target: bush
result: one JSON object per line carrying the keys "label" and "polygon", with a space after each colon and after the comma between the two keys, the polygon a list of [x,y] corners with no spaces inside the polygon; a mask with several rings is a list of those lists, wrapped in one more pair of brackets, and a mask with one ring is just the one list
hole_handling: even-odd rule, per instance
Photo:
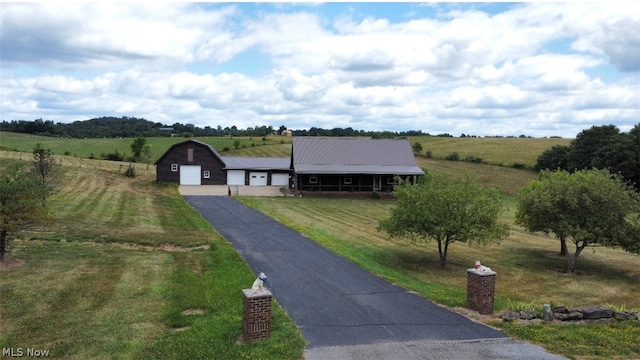
{"label": "bush", "polygon": [[455,161],[459,161],[460,159],[460,157],[458,153],[456,152],[450,153],[452,154],[447,155],[446,160]]}
{"label": "bush", "polygon": [[372,194],[372,198],[375,199],[381,199],[381,197],[380,192],[376,191],[373,191]]}
{"label": "bush", "polygon": [[483,162],[481,158],[473,156],[474,155],[470,155],[465,158],[465,161],[470,162],[477,163],[481,163]]}
{"label": "bush", "polygon": [[117,161],[124,161],[124,160],[126,156],[124,153],[119,153],[116,149],[115,153],[101,154],[101,157],[106,160]]}
{"label": "bush", "polygon": [[135,168],[133,167],[128,167],[126,171],[125,170],[125,175],[128,177],[134,178],[136,175]]}

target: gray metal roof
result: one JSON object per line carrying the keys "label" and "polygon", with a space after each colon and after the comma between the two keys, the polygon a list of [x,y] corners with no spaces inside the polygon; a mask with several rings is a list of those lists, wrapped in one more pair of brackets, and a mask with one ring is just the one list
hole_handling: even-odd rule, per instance
{"label": "gray metal roof", "polygon": [[319,138],[313,137],[295,137],[293,141],[293,166],[296,173],[305,174],[383,174],[406,175],[424,175],[424,171],[417,165],[409,140],[371,139]]}
{"label": "gray metal roof", "polygon": [[279,170],[288,171],[290,168],[290,157],[282,158],[252,157],[223,157],[221,158],[225,165],[225,170]]}

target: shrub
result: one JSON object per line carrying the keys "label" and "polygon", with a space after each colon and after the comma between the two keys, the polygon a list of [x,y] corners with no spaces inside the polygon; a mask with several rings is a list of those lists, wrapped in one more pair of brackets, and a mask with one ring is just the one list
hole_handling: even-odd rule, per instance
{"label": "shrub", "polygon": [[450,153],[452,154],[447,155],[446,160],[455,161],[459,161],[460,159],[460,157],[458,153],[456,152]]}
{"label": "shrub", "polygon": [[481,163],[483,162],[481,158],[473,156],[474,155],[470,155],[465,158],[465,161],[470,162],[477,163]]}
{"label": "shrub", "polygon": [[119,153],[116,149],[115,153],[101,154],[101,157],[106,160],[117,161],[124,161],[125,157],[125,154],[123,153]]}
{"label": "shrub", "polygon": [[133,167],[128,167],[126,171],[125,170],[125,175],[128,177],[134,178],[136,175],[135,168]]}

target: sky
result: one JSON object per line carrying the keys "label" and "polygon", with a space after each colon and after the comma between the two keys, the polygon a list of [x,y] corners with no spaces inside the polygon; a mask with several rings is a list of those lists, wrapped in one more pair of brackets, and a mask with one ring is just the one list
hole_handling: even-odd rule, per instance
{"label": "sky", "polygon": [[288,3],[86,2],[0,3],[0,121],[47,119],[64,123],[105,116],[136,117],[170,125],[177,122],[202,127],[230,127],[283,126],[295,130],[336,127],[370,131],[396,131],[419,130],[432,134],[495,136],[572,137],[593,126],[614,124],[624,133],[640,122],[640,2],[602,2],[492,3],[396,3],[392,2]]}

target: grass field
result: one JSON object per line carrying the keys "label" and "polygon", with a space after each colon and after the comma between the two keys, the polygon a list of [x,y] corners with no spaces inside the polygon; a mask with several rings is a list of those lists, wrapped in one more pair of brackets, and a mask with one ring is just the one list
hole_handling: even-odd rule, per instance
{"label": "grass field", "polygon": [[438,159],[444,159],[453,152],[457,152],[461,160],[463,160],[470,156],[482,159],[482,161],[490,164],[510,167],[519,164],[528,167],[533,167],[537,161],[537,157],[544,151],[555,145],[569,145],[572,139],[552,138],[454,138],[430,137],[411,137],[409,141],[421,143],[423,150],[420,155],[425,156],[429,150],[432,154],[433,158]]}
{"label": "grass field", "polygon": [[[101,155],[118,152],[130,155],[133,138],[97,138],[84,139],[47,137],[7,132],[0,132],[0,150],[17,151],[31,153],[33,149],[40,142],[44,148],[51,149],[57,156],[66,155],[73,157],[88,158],[92,156],[99,160]],[[269,136],[264,138],[253,138],[245,137],[235,138],[213,137],[205,137],[196,139],[212,145],[223,156],[237,156],[233,154],[244,150],[244,156],[259,156],[290,157],[291,137]],[[146,139],[151,148],[151,163],[153,163],[173,144],[187,140],[186,138],[176,137],[151,137]],[[240,141],[237,150],[234,143],[236,139]]]}
{"label": "grass field", "polygon": [[616,309],[640,311],[640,272],[638,268],[638,257],[615,249],[601,248],[583,254],[579,261],[577,274],[564,274],[565,260],[558,255],[559,243],[554,238],[528,233],[513,225],[515,201],[506,195],[509,208],[500,219],[513,226],[511,236],[500,244],[485,246],[470,246],[463,244],[454,244],[450,247],[447,268],[439,267],[436,243],[414,244],[400,240],[395,241],[376,231],[377,222],[387,215],[394,203],[382,200],[327,199],[317,198],[241,198],[242,202],[255,208],[384,278],[469,316],[475,316],[462,308],[466,307],[466,269],[471,268],[475,259],[480,259],[498,273],[496,287],[495,316],[476,318],[486,323],[504,328],[510,336],[537,343],[553,352],[575,359],[626,359],[640,357],[638,342],[628,342],[630,338],[640,338],[640,325],[638,321],[626,324],[554,326],[504,324],[496,316],[506,309],[517,310],[534,308],[540,310],[545,303],[573,306],[611,306]]}
{"label": "grass field", "polygon": [[[426,152],[430,151],[434,159],[443,159],[453,152],[457,152],[462,160],[470,156],[480,158],[486,163],[510,167],[517,163],[533,168],[539,155],[545,150],[555,145],[568,145],[571,139],[550,138],[448,138],[423,136],[408,138],[411,143],[420,142],[424,148],[418,160],[426,159]],[[92,153],[97,159],[102,154],[114,153],[117,149],[119,153],[131,154],[130,146],[133,138],[74,139],[54,138],[6,132],[0,132],[0,150],[31,152],[38,142],[58,155],[68,155],[74,157],[89,158]],[[292,137],[268,136],[263,138],[233,138],[205,137],[197,139],[211,145],[224,156],[277,157],[290,157]],[[151,164],[172,145],[187,139],[178,137],[146,138],[151,148]],[[233,145],[236,140],[240,141],[238,148]]]}
{"label": "grass field", "polygon": [[[50,207],[57,220],[53,227],[33,229],[15,242],[10,257],[17,266],[0,269],[0,347],[31,347],[49,349],[62,358],[238,358],[301,359],[305,341],[281,309],[275,306],[273,338],[250,346],[237,343],[241,324],[238,288],[249,286],[254,276],[230,246],[178,195],[176,185],[155,186],[154,167],[137,164],[138,177],[132,179],[122,176],[124,163],[88,159],[78,156],[60,156],[66,171],[64,185],[51,199]],[[531,167],[539,151],[565,139],[478,139],[424,138],[423,150],[433,149],[434,158],[417,157],[419,165],[429,171],[451,177],[470,176],[481,185],[500,188],[507,207],[500,220],[512,226],[511,236],[501,243],[485,247],[454,244],[450,247],[447,269],[439,268],[435,243],[415,244],[393,240],[376,231],[377,222],[388,214],[394,202],[381,200],[298,198],[243,198],[239,199],[375,273],[459,312],[466,301],[466,271],[477,258],[498,272],[496,290],[496,312],[517,306],[539,307],[546,302],[570,306],[601,305],[640,311],[640,258],[617,249],[595,248],[580,255],[575,276],[563,273],[564,259],[557,255],[559,244],[554,238],[526,232],[513,224],[516,204],[514,194],[538,174],[507,165],[522,162]],[[511,336],[540,344],[551,351],[575,359],[617,359],[640,358],[638,322],[612,325],[527,326],[491,323],[504,328]],[[227,156],[289,156],[290,143],[274,141],[223,152]],[[16,134],[13,140],[24,152],[0,151],[0,170],[9,163],[27,163],[34,143],[20,143],[22,135]],[[438,159],[453,151],[478,157],[501,166]],[[524,143],[531,153],[525,156],[508,147]],[[215,147],[229,145],[228,139],[205,139]],[[125,151],[133,139],[110,139],[117,144]],[[46,147],[52,147],[49,139],[36,139]],[[186,310],[197,310],[198,315],[182,314]],[[5,147],[6,132],[1,134],[1,146]],[[477,320],[492,323],[494,316]],[[71,148],[71,144],[60,143],[61,148]]]}
{"label": "grass field", "polygon": [[[120,163],[61,156],[65,169],[63,185],[49,200],[49,208],[56,220],[54,224],[25,232],[13,242],[5,264],[0,265],[0,348],[47,349],[54,358],[95,359],[125,358],[130,359],[301,359],[305,343],[298,329],[275,302],[271,339],[247,345],[239,341],[242,331],[242,288],[249,288],[255,277],[229,243],[213,230],[208,223],[179,196],[176,185],[155,186],[153,169],[140,169],[136,178],[128,178],[119,173]],[[10,165],[27,162],[14,158],[15,152],[0,152],[2,172]]]}

